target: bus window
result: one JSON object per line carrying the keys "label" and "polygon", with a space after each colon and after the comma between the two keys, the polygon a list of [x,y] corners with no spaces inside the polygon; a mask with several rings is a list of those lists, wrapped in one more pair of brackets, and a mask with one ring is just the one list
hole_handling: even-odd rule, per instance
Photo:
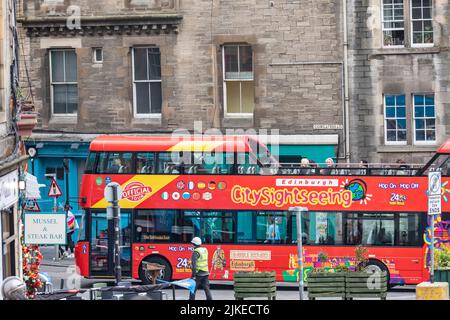
{"label": "bus window", "polygon": [[420,240],[422,237],[420,230],[421,230],[420,226],[419,215],[414,213],[399,213],[399,227],[398,246],[421,246]]}
{"label": "bus window", "polygon": [[155,166],[155,162],[154,153],[137,153],[136,156],[136,172],[139,174],[150,174],[154,173]]}
{"label": "bus window", "polygon": [[255,214],[251,211],[236,211],[237,223],[237,243],[256,243],[256,231],[255,227],[256,223],[255,218]]}
{"label": "bus window", "polygon": [[158,156],[158,164],[156,169],[156,173],[163,174],[180,174],[184,173],[185,168],[190,161],[189,159],[183,159],[190,153],[176,152],[161,152],[157,154]]}
{"label": "bus window", "polygon": [[358,214],[352,213],[347,215],[347,220],[346,224],[347,232],[347,245],[357,245],[361,244],[371,246],[393,246],[394,244],[395,227],[394,214]]}
{"label": "bus window", "polygon": [[182,211],[181,224],[182,227],[180,231],[181,237],[181,241],[189,244],[193,237],[201,237],[203,242],[204,240],[201,234],[201,223],[202,221],[201,216],[201,212],[197,211],[187,211],[183,212]]}
{"label": "bus window", "polygon": [[[312,244],[313,242],[310,243],[310,237],[309,233],[310,227],[310,217],[308,212],[303,212],[302,215],[302,243],[305,244]],[[292,243],[297,243],[297,218],[296,214],[292,214],[291,223],[291,228],[292,232],[291,233]]]}
{"label": "bus window", "polygon": [[[328,212],[309,212],[304,215],[307,216],[302,225],[303,241],[310,245],[343,245],[342,232],[342,213]],[[296,215],[293,218],[293,239],[297,239]],[[305,218],[302,215],[302,220]]]}
{"label": "bus window", "polygon": [[85,210],[82,211],[81,221],[80,219],[78,234],[77,241],[86,241],[88,240],[88,236],[86,233],[87,228],[86,227],[86,219],[87,215]]}
{"label": "bus window", "polygon": [[233,213],[229,212],[204,212],[203,215],[202,234],[205,240],[205,243],[235,243],[234,218]]}
{"label": "bus window", "polygon": [[257,224],[257,242],[260,242],[272,244],[283,244],[287,243],[287,212],[258,212],[256,220]]}
{"label": "bus window", "polygon": [[187,173],[190,174],[228,174],[232,172],[232,167],[234,160],[233,154],[229,154],[220,152],[216,153],[214,152],[210,152],[200,153],[196,152],[194,155],[194,171],[190,167]]}
{"label": "bus window", "polygon": [[132,159],[133,153],[128,153],[110,152],[108,153],[100,153],[97,170],[97,173],[102,174],[122,174],[133,173],[133,163]]}
{"label": "bus window", "polygon": [[87,174],[91,174],[95,172],[95,162],[97,153],[93,152],[90,152],[88,156],[86,161],[85,172]]}
{"label": "bus window", "polygon": [[134,225],[135,229],[135,241],[143,243],[150,242],[173,242],[178,240],[177,230],[173,228],[175,222],[176,210],[137,210],[136,213]]}

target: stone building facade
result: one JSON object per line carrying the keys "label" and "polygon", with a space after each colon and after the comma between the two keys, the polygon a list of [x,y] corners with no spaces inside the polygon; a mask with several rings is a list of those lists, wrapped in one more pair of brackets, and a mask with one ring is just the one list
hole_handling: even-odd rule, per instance
{"label": "stone building facade", "polygon": [[323,163],[327,157],[345,159],[344,132],[342,6],[340,1],[326,0],[271,1],[249,0],[217,1],[193,0],[21,0],[18,19],[21,26],[24,54],[21,69],[24,81],[29,81],[36,108],[39,113],[38,125],[27,145],[36,147],[38,151],[32,167],[40,182],[49,184],[44,174],[56,174],[58,183],[64,187],[66,178],[62,163],[67,159],[69,180],[67,199],[75,207],[89,141],[101,133],[168,134],[179,128],[190,130],[215,128],[224,133],[228,130],[279,130],[281,143],[280,154],[286,162],[299,162],[302,156]]}
{"label": "stone building facade", "polygon": [[[23,144],[20,136],[23,125],[28,126],[25,122],[18,121],[23,112],[14,98],[13,91],[17,84],[12,75],[17,76],[17,62],[16,55],[17,43],[14,34],[16,30],[15,19],[15,1],[9,0],[0,0],[0,7],[0,286],[5,278],[12,276],[22,276],[22,270],[20,234],[19,183],[20,176],[23,172],[22,165],[26,162],[27,158],[24,154]],[[0,293],[0,300],[3,298]]]}
{"label": "stone building facade", "polygon": [[[393,162],[398,159],[414,163],[424,163],[449,134],[449,117],[447,108],[448,38],[449,26],[447,14],[450,7],[445,0],[286,0],[270,1],[248,0],[219,1],[189,0],[21,0],[19,19],[25,55],[22,71],[26,64],[35,104],[40,115],[38,127],[30,143],[41,145],[41,154],[49,158],[80,155],[80,159],[73,159],[73,168],[79,174],[90,138],[102,133],[169,133],[178,128],[193,130],[195,121],[201,121],[203,129],[216,128],[224,132],[228,129],[278,129],[283,139],[286,162],[297,162],[303,155],[322,163],[328,155],[343,161]],[[57,171],[59,160],[50,171]]]}
{"label": "stone building facade", "polygon": [[389,0],[349,0],[348,5],[354,9],[349,12],[348,22],[349,32],[350,111],[351,149],[352,159],[370,159],[371,162],[392,163],[399,159],[409,163],[422,163],[428,160],[441,144],[450,137],[449,80],[449,40],[450,24],[449,16],[450,4],[444,0],[405,0],[401,1]]}

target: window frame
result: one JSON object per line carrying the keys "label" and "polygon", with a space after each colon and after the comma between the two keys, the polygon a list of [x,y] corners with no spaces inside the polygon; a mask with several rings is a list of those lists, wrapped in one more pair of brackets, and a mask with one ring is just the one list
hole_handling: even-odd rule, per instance
{"label": "window frame", "polygon": [[[162,76],[162,73],[159,80],[135,80],[135,49],[146,49],[147,53],[147,70],[148,68],[148,48],[157,48],[160,50],[159,54],[161,59],[161,51],[159,47],[150,45],[148,46],[135,46],[131,47],[132,57],[132,75],[133,97],[133,117],[143,119],[161,119],[162,115],[163,99]],[[150,112],[148,113],[137,113],[137,96],[136,83],[157,83],[157,82],[161,83],[161,111],[158,113],[151,113],[152,108],[151,101],[151,91],[149,92]],[[160,69],[162,65],[160,58]]]}
{"label": "window frame", "polygon": [[[383,94],[383,105],[384,127],[384,139],[385,145],[407,145],[407,139],[408,131],[407,126],[408,128],[408,123],[406,96],[405,94]],[[387,131],[388,133],[387,125],[387,121],[390,120],[394,120],[404,119],[406,123],[406,140],[404,141],[389,141],[387,138]],[[400,118],[396,116],[395,118],[389,117],[388,119],[387,114],[387,107],[386,100],[387,96],[393,96],[395,97],[400,96],[404,96],[405,98],[405,117]],[[398,128],[396,128],[396,135],[397,137]],[[397,106],[397,104],[395,104],[395,109]]]}
{"label": "window frame", "polygon": [[[404,1],[402,2],[403,6],[403,27],[402,29],[394,28],[389,28],[387,30],[384,26],[384,21],[385,23],[384,16],[384,2],[385,1],[381,0],[381,19],[382,37],[381,42],[382,40],[382,47],[385,48],[405,48],[406,46],[406,34],[407,34],[405,26],[406,20],[405,13],[405,5]],[[403,30],[404,35],[404,39],[403,40],[404,44],[402,45],[385,45],[384,38],[384,32],[387,31],[396,31],[398,30]],[[392,21],[397,21],[395,20],[389,20]]]}
{"label": "window frame", "polygon": [[[412,10],[413,1],[409,0],[409,11],[410,17],[409,15],[410,35],[410,46],[413,48],[420,48],[433,47],[435,42],[435,36],[433,24],[434,10],[433,0],[430,0],[431,4],[431,19],[413,19]],[[433,42],[431,43],[421,43],[415,44],[414,41],[414,37],[413,22],[415,21],[431,21],[432,26]],[[421,5],[422,12],[424,7],[422,6]],[[424,33],[424,29],[420,32]],[[421,0],[421,4],[423,3],[422,0]]]}
{"label": "window frame", "polygon": [[[437,128],[436,105],[436,98],[435,93],[413,93],[412,96],[412,104],[413,110],[412,114],[413,118],[413,141],[414,145],[436,145],[437,143]],[[424,109],[424,117],[416,117],[415,112],[416,105],[415,104],[415,96],[423,96],[425,100],[425,98],[428,94],[433,96],[434,103],[433,108],[434,106],[434,116],[433,118],[429,117],[426,117],[426,109],[427,105],[425,104],[423,105]],[[435,139],[431,141],[432,140],[417,140],[416,133],[417,128],[416,127],[416,120],[424,120],[425,122],[425,126],[423,130],[425,131],[425,139],[426,137],[427,128],[426,125],[426,120],[428,120],[429,119],[434,119],[435,123],[434,134],[435,132]]]}
{"label": "window frame", "polygon": [[[103,64],[104,59],[104,55],[103,48],[99,47],[94,47],[93,50],[93,63],[96,64]],[[97,60],[97,51],[100,50],[101,52],[101,60]]]}
{"label": "window frame", "polygon": [[[243,43],[229,43],[222,45],[222,68],[223,90],[224,108],[225,118],[253,118],[255,105],[254,100],[256,95],[253,95],[253,113],[248,113],[242,112],[234,113],[228,112],[227,89],[227,82],[238,82],[240,85],[240,111],[242,111],[242,87],[241,82],[253,82],[253,91],[254,89],[254,83],[255,79],[254,70],[254,53],[253,46],[249,44]],[[239,48],[244,46],[252,48],[252,79],[227,79],[226,76],[225,53],[225,47],[230,47],[235,45],[238,49],[238,68],[240,68],[240,53]]]}
{"label": "window frame", "polygon": [[[79,106],[78,78],[78,62],[76,59],[77,65],[76,71],[77,77],[77,82],[53,82],[53,73],[52,60],[53,52],[57,52],[59,51],[64,52],[73,51],[77,60],[77,53],[75,48],[55,48],[49,50],[49,60],[50,82],[50,93],[51,115],[53,117],[72,117],[76,118],[78,116]],[[55,108],[54,101],[54,85],[76,85],[77,93],[77,111],[73,113],[55,113],[54,108]],[[64,70],[64,78],[66,74],[65,63],[65,53],[64,56],[64,62],[63,66]]]}

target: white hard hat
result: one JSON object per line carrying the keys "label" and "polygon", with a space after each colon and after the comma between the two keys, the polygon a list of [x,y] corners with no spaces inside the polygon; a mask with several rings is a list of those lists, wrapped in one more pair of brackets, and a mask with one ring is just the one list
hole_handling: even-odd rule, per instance
{"label": "white hard hat", "polygon": [[202,243],[201,239],[198,237],[194,237],[191,242],[193,244],[197,246],[200,246]]}

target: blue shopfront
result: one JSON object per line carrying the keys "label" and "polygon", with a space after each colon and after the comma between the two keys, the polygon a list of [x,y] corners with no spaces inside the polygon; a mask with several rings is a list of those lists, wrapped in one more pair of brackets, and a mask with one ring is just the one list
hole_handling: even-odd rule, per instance
{"label": "blue shopfront", "polygon": [[[57,183],[62,192],[62,196],[57,198],[57,202],[58,210],[62,211],[67,200],[72,208],[71,210],[77,219],[79,226],[81,226],[82,211],[78,204],[78,197],[80,189],[81,181],[85,166],[85,162],[88,154],[89,146],[89,142],[52,142],[40,141],[26,144],[27,148],[34,148],[36,153],[29,161],[29,172],[36,176],[40,184],[44,184],[47,186],[41,189],[41,199],[37,201],[42,212],[51,212],[54,205],[54,199],[47,196],[51,182],[51,176],[55,177]],[[78,233],[74,233],[74,240],[78,239]]]}

